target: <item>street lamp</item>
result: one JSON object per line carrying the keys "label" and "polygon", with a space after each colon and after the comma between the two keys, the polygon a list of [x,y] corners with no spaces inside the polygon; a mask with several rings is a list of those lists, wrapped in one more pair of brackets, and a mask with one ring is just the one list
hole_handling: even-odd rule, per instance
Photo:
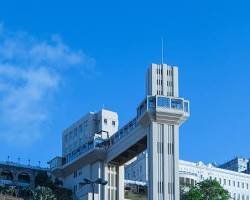
{"label": "street lamp", "polygon": [[99,178],[94,181],[90,180],[91,179],[84,178],[82,183],[81,181],[80,183],[78,184],[82,186],[87,185],[91,185],[92,191],[92,200],[94,200],[94,192],[95,186],[96,184],[103,185],[103,186],[107,184],[107,180],[106,182],[103,178]]}

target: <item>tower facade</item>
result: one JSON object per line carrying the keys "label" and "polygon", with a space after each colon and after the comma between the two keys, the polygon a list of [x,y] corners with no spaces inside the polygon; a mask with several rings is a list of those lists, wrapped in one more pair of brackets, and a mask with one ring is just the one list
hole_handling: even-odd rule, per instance
{"label": "tower facade", "polygon": [[148,199],[161,200],[179,200],[179,176],[178,172],[179,150],[179,127],[189,116],[182,112],[189,111],[189,102],[179,97],[178,76],[178,67],[172,67],[166,64],[151,64],[147,70],[146,79],[146,95],[150,98],[152,98],[152,103],[155,107],[154,112],[148,112],[148,116],[140,121],[147,129],[148,168]]}
{"label": "tower facade", "polygon": [[177,97],[179,96],[178,75],[178,67],[172,67],[166,64],[151,64],[148,69],[146,75],[146,95],[150,95],[152,96],[157,95],[172,96]]}

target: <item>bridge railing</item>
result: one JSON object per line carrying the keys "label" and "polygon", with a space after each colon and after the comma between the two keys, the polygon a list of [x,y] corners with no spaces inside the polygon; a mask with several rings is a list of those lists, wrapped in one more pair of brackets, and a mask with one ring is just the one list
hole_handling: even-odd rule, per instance
{"label": "bridge railing", "polygon": [[38,170],[45,171],[49,169],[44,167],[39,166],[35,166],[28,164],[19,163],[10,161],[0,161],[0,165],[4,165],[16,167],[21,168],[27,168],[35,170]]}
{"label": "bridge railing", "polygon": [[116,143],[125,136],[129,134],[133,130],[137,127],[137,119],[136,117],[130,121],[124,126],[120,129],[108,139],[107,140],[106,142],[105,140],[105,145],[108,146],[106,145],[110,146]]}
{"label": "bridge railing", "polygon": [[77,148],[68,154],[67,154],[63,160],[62,165],[66,164],[86,153],[91,150],[95,149],[96,148],[100,148],[100,145],[97,145],[103,142],[104,140],[101,138],[95,138],[94,140],[90,141],[89,142],[82,145]]}

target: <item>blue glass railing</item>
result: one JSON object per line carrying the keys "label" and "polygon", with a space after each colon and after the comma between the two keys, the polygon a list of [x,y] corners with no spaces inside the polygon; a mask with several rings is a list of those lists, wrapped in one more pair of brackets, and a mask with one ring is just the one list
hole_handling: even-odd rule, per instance
{"label": "blue glass railing", "polygon": [[65,156],[65,162],[62,164],[66,164],[70,162],[80,156],[91,150],[94,150],[92,149],[100,147],[100,145],[104,140],[100,138],[95,138],[95,140],[91,141],[80,146]]}
{"label": "blue glass railing", "polygon": [[172,97],[160,96],[156,95],[158,96],[149,96],[141,103],[137,109],[137,118],[138,118],[143,115],[146,111],[153,111],[157,108],[165,108],[178,110],[183,111],[189,113],[189,102],[181,98]]}
{"label": "blue glass railing", "polygon": [[170,108],[171,102],[170,98],[162,97],[158,97],[157,100],[157,106],[159,107],[163,107]]}
{"label": "blue glass railing", "polygon": [[120,129],[107,140],[106,143],[108,142],[109,143],[105,145],[109,145],[109,146],[114,144],[124,137],[125,136],[127,135],[133,130],[137,127],[137,118],[135,118],[132,120]]}

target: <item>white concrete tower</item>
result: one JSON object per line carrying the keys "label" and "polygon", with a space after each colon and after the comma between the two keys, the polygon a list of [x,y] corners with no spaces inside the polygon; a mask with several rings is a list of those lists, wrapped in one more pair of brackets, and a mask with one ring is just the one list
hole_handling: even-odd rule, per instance
{"label": "white concrete tower", "polygon": [[178,85],[178,68],[163,64],[152,64],[147,71],[146,80],[146,96],[156,96],[155,104],[156,110],[153,114],[151,113],[147,119],[143,121],[143,124],[148,127],[147,145],[148,151],[148,163],[149,169],[148,174],[149,178],[148,185],[148,199],[153,200],[179,200],[179,179],[178,172],[179,150],[179,126],[188,116],[183,115],[183,109],[189,110],[189,103],[184,101],[183,99],[178,98],[179,94]]}
{"label": "white concrete tower", "polygon": [[160,95],[177,97],[179,96],[178,75],[178,68],[176,67],[172,67],[166,64],[151,64],[148,69],[146,75],[146,95],[154,96],[155,95]]}

